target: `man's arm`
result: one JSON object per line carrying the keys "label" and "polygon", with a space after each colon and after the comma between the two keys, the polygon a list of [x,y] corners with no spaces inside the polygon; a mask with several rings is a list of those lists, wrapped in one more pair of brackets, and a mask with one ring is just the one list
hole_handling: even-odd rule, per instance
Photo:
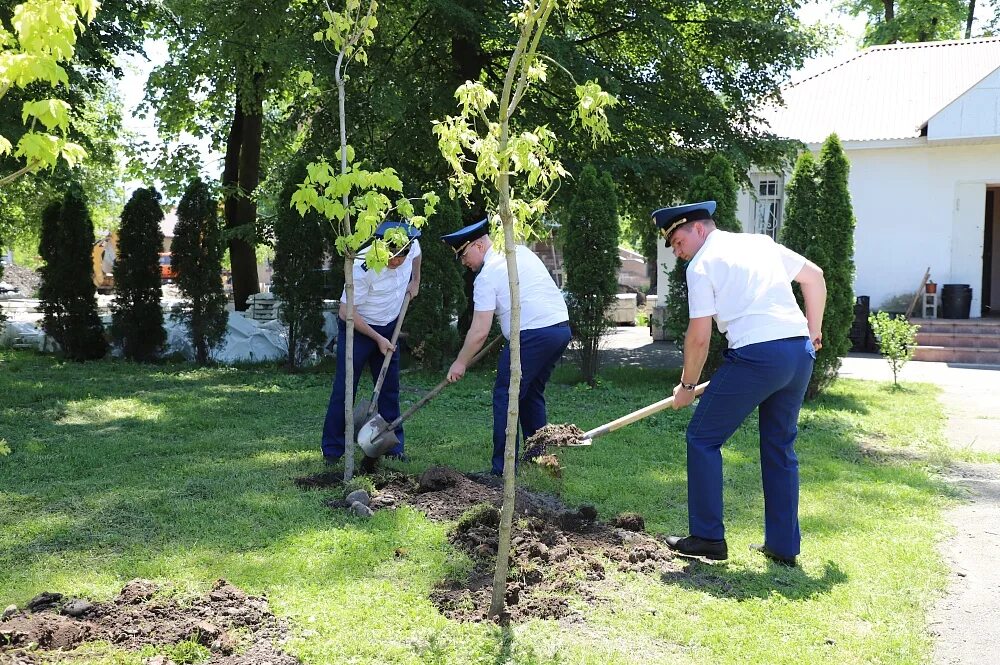
{"label": "man's arm", "polygon": [[805,302],[809,335],[814,347],[818,351],[822,346],[822,327],[827,291],[822,269],[813,262],[807,260],[794,279],[800,286]]}
{"label": "man's arm", "polygon": [[470,362],[482,347],[486,340],[491,327],[494,311],[475,311],[471,325],[458,356],[449,369],[447,377],[449,381],[453,383],[463,377]]}
{"label": "man's arm", "polygon": [[[708,355],[712,330],[712,316],[689,319],[689,324],[685,337],[683,356],[684,360],[680,383],[689,384],[697,384]],[[674,401],[673,408],[679,409],[689,405],[694,401],[694,391],[684,388],[679,383],[673,390]]]}
{"label": "man's arm", "polygon": [[421,267],[422,253],[413,259],[411,277],[407,290],[413,299],[418,295],[421,276]]}

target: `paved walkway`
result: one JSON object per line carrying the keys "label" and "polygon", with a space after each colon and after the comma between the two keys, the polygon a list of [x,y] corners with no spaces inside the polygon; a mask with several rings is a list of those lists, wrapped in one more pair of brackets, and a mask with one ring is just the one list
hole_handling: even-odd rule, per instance
{"label": "paved walkway", "polygon": [[[941,665],[974,665],[1000,662],[1000,534],[1000,464],[974,464],[958,463],[945,471],[945,480],[955,485],[968,500],[945,515],[955,533],[940,543],[941,554],[951,571],[947,593],[935,605],[928,618],[929,630],[935,639],[934,663]],[[1000,367],[910,361],[901,370],[900,381],[933,383],[942,389],[940,400],[948,419],[946,430],[947,442],[955,448],[1000,454]],[[606,365],[629,365],[651,367],[680,367],[683,355],[670,342],[652,342],[647,328],[618,328],[608,339],[602,351],[602,360]],[[888,363],[877,355],[858,354],[845,358],[839,374],[846,378],[891,381],[892,375]]]}

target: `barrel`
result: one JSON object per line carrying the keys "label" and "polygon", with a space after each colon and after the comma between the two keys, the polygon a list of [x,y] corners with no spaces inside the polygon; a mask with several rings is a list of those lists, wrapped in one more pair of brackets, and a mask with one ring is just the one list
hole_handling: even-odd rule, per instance
{"label": "barrel", "polygon": [[950,319],[968,319],[970,315],[971,302],[972,298],[972,290],[969,284],[943,284],[941,291],[941,318]]}

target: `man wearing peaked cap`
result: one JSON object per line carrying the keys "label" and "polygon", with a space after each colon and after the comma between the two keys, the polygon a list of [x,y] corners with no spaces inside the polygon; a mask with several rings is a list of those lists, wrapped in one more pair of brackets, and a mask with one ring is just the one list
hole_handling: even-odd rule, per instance
{"label": "man wearing peaked cap", "polygon": [[[721,447],[748,415],[758,408],[765,520],[764,543],[751,547],[779,564],[794,565],[801,548],[798,515],[798,464],[794,449],[798,415],[810,379],[816,352],[821,346],[826,287],[821,268],[762,234],[729,233],[716,228],[712,216],[717,206],[713,200],[654,211],[652,219],[677,258],[686,260],[689,323],[684,342],[684,361],[680,383],[673,390],[675,410],[690,405],[708,353],[713,319],[728,341],[724,362],[712,377],[687,427],[687,453],[689,537],[668,536],[667,544],[678,553],[721,560],[729,556],[723,525],[723,476]],[[806,315],[799,309],[791,287],[792,280],[799,284],[805,300]]]}
{"label": "man wearing peaked cap", "polygon": [[[559,291],[541,260],[525,246],[519,245],[515,248],[520,290],[520,339],[522,376],[519,397],[519,416],[521,432],[526,439],[547,423],[544,390],[553,369],[570,341],[567,307]],[[474,316],[462,348],[448,372],[449,381],[454,382],[462,378],[471,359],[482,347],[489,333],[494,315],[498,316],[503,335],[509,340],[511,324],[511,298],[505,254],[494,249],[489,234],[488,220],[484,220],[442,237],[465,267],[477,273],[474,284]],[[501,351],[493,394],[493,437],[492,474],[503,474],[510,371],[510,351],[508,343]]]}
{"label": "man wearing peaked cap", "polygon": [[[399,351],[390,341],[406,292],[416,298],[420,282],[421,249],[417,239],[421,234],[417,228],[403,222],[389,221],[381,224],[375,231],[376,238],[400,238],[392,229],[405,230],[405,242],[389,244],[391,252],[387,267],[379,272],[366,268],[364,261],[370,246],[359,253],[353,268],[354,294],[354,395],[365,365],[369,368],[374,381],[380,372],[386,353],[393,353],[378,399],[378,413],[389,423],[399,416]],[[346,325],[347,311],[346,290],[341,297],[338,321],[337,366],[322,437],[322,449],[325,461],[331,464],[343,457],[345,446],[346,350]],[[404,457],[404,430],[401,425],[395,432],[400,442],[387,456]]]}

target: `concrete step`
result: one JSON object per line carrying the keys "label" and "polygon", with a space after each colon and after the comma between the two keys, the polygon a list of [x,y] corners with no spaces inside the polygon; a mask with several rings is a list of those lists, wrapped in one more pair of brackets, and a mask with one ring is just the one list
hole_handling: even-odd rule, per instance
{"label": "concrete step", "polygon": [[966,332],[956,333],[932,331],[925,331],[921,329],[916,336],[917,342],[922,346],[960,347],[984,349],[1000,349],[1000,333],[996,334],[979,332]]}
{"label": "concrete step", "polygon": [[919,326],[922,333],[993,335],[1000,336],[1000,320],[993,318],[966,319],[962,320],[952,319],[929,319],[911,318],[910,322]]}
{"label": "concrete step", "polygon": [[913,360],[936,362],[945,362],[979,364],[1000,365],[1000,348],[947,347],[931,345],[926,346],[920,345],[914,351]]}

